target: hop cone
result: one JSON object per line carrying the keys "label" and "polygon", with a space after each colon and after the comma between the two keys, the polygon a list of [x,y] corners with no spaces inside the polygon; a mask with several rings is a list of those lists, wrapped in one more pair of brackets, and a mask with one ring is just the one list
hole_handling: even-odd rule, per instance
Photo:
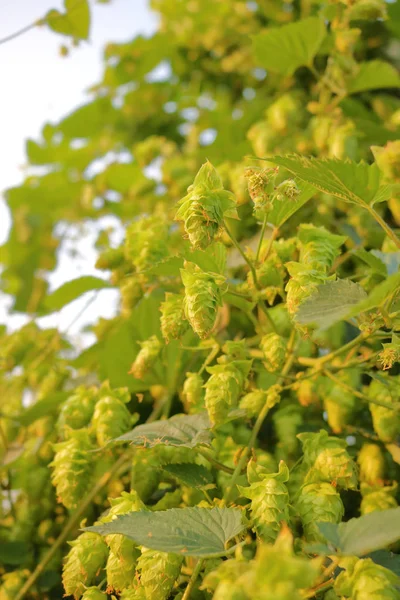
{"label": "hop cone", "polygon": [[184,308],[186,317],[190,323],[193,330],[201,339],[207,338],[213,329],[217,313],[218,306],[221,305],[221,298],[218,283],[222,280],[216,275],[202,271],[192,263],[187,263],[185,269],[181,269],[182,280],[185,288]]}
{"label": "hop cone", "polygon": [[143,379],[150,369],[156,360],[161,350],[162,346],[157,336],[154,335],[145,341],[140,343],[141,348],[129,372],[137,379]]}
{"label": "hop cone", "polygon": [[125,589],[120,596],[120,600],[146,600],[146,596],[144,588],[141,586],[137,586],[137,587],[130,589]]}
{"label": "hop cone", "polygon": [[[371,413],[374,429],[381,441],[388,443],[395,441],[400,434],[400,412],[385,407],[370,403],[369,407]],[[368,388],[368,394],[372,399],[394,405],[398,404],[400,396],[399,388],[400,380],[400,376],[395,377],[386,377],[387,381],[387,385],[380,381],[373,379]]]}
{"label": "hop cone", "polygon": [[180,573],[183,558],[177,555],[149,550],[145,550],[139,558],[137,569],[140,574],[140,582],[145,592],[146,600],[167,600]]}
{"label": "hop cone", "polygon": [[188,326],[187,322],[184,317],[183,298],[181,295],[167,292],[165,295],[165,301],[162,303],[160,308],[161,312],[161,331],[164,339],[167,343],[172,339],[178,339],[184,334]]}
{"label": "hop cone", "polygon": [[52,478],[52,482],[56,489],[57,495],[64,506],[69,509],[74,509],[82,499],[90,485],[92,469],[92,465],[90,461],[91,454],[89,452],[92,448],[87,430],[78,430],[71,433],[71,437],[67,441],[59,443],[54,446],[56,453],[52,462],[50,465],[53,469]]}
{"label": "hop cone", "polygon": [[308,264],[312,264],[319,270],[323,269],[327,271],[331,268],[335,259],[338,255],[340,246],[346,241],[346,237],[335,235],[326,230],[324,227],[316,227],[310,224],[302,224],[299,228],[299,233],[298,238],[301,242],[300,263]]}
{"label": "hop cone", "polygon": [[293,317],[296,313],[300,304],[304,302],[312,293],[318,285],[320,285],[329,279],[324,273],[316,269],[313,264],[307,264],[292,262],[290,262],[285,265],[288,270],[291,277],[285,288],[287,295],[287,307],[289,314]]}
{"label": "hop cone", "polygon": [[124,253],[121,248],[113,249],[112,248],[106,250],[99,255],[95,265],[96,269],[107,270],[111,270],[116,268],[120,266],[124,261]]}
{"label": "hop cone", "polygon": [[361,493],[363,497],[361,502],[360,511],[362,515],[377,511],[388,510],[386,509],[396,508],[398,504],[395,498],[397,490],[397,482],[394,482],[394,484],[390,486],[386,486],[378,488],[371,487],[366,484],[361,484]]}
{"label": "hop cone", "polygon": [[266,359],[265,366],[269,372],[274,373],[280,371],[284,364],[286,355],[287,347],[285,339],[281,336],[275,333],[270,333],[262,337],[260,344],[260,347],[263,352]]}
{"label": "hop cone", "polygon": [[120,288],[121,298],[121,314],[125,317],[129,317],[133,309],[141,299],[144,293],[143,289],[142,280],[139,278],[144,276],[134,275],[122,281]]}
{"label": "hop cone", "polygon": [[65,563],[63,567],[62,580],[66,595],[72,595],[75,599],[79,599],[85,591],[86,587],[91,585],[104,567],[108,553],[108,548],[103,538],[97,534],[85,532],[74,541],[69,543],[71,547]]}
{"label": "hop cone", "polygon": [[0,587],[0,600],[15,600],[15,599],[25,583],[31,573],[26,569],[21,570],[16,570],[3,574],[2,579],[2,584]]}
{"label": "hop cone", "polygon": [[254,390],[247,394],[240,400],[239,407],[246,411],[246,417],[251,418],[257,417],[260,411],[266,403],[267,395],[266,390]]}
{"label": "hop cone", "polygon": [[337,385],[331,385],[328,389],[324,399],[324,406],[327,413],[327,417],[328,423],[334,433],[340,433],[351,421],[357,409],[358,403],[357,398],[350,392]]}
{"label": "hop cone", "polygon": [[83,593],[82,600],[107,600],[107,594],[101,591],[98,587],[94,586],[89,588]]}
{"label": "hop cone", "polygon": [[359,475],[360,481],[373,485],[379,485],[383,482],[385,475],[385,461],[383,453],[379,445],[372,443],[364,443],[359,452],[357,457],[357,461],[359,468]]}
{"label": "hop cone", "polygon": [[251,499],[251,515],[255,530],[262,541],[269,543],[273,543],[277,537],[282,525],[282,521],[287,523],[289,520],[289,494],[285,484],[289,478],[289,471],[285,463],[281,460],[278,473],[272,474],[265,474],[260,481],[256,481],[246,488],[239,486],[239,490],[242,496]]}
{"label": "hop cone", "polygon": [[89,423],[92,417],[97,399],[98,399],[96,388],[90,388],[80,387],[75,390],[75,393],[71,396],[63,403],[57,423],[57,428],[60,433],[64,435],[68,435],[68,429],[80,429],[86,427]]}
{"label": "hop cone", "polygon": [[[135,579],[136,565],[141,552],[138,548],[134,548],[131,541],[125,538],[126,551],[120,551],[120,556],[118,556],[112,551],[110,551],[107,561],[106,567],[107,583],[107,589],[108,593],[119,593],[132,585]],[[127,542],[130,542],[129,547]]]}
{"label": "hop cone", "polygon": [[223,423],[229,411],[236,407],[250,367],[249,361],[236,361],[229,364],[217,365],[207,369],[211,376],[205,386],[206,391],[205,396],[205,405],[209,415],[210,420],[213,425],[217,425]]}
{"label": "hop cone", "polygon": [[126,236],[124,250],[126,259],[131,261],[138,271],[142,271],[149,268],[169,255],[167,243],[168,231],[168,226],[166,222],[162,217],[156,216],[150,216],[144,217],[131,223],[126,230]]}
{"label": "hop cone", "polygon": [[199,374],[187,372],[183,386],[182,397],[185,410],[188,414],[197,413],[205,409],[204,398],[204,388],[203,390],[204,383],[202,378]]}
{"label": "hop cone", "polygon": [[127,432],[131,427],[132,418],[130,413],[125,404],[116,397],[110,395],[102,398],[97,402],[92,421],[92,427],[95,432],[97,441],[100,446],[104,446],[111,440]]}
{"label": "hop cone", "polygon": [[301,519],[306,540],[310,542],[324,541],[324,538],[320,532],[316,524],[318,522],[323,522],[340,523],[344,514],[344,507],[340,496],[333,486],[328,483],[316,483],[303,486],[295,503],[295,507]]}
{"label": "hop cone", "polygon": [[351,572],[342,571],[335,581],[334,589],[339,596],[344,595],[356,600],[400,600],[400,578],[392,571],[380,565],[374,563],[372,559],[367,558],[357,560]]}

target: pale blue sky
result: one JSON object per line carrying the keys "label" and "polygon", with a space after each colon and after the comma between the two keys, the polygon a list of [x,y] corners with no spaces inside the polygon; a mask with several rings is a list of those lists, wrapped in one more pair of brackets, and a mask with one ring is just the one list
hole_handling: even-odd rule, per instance
{"label": "pale blue sky", "polygon": [[[68,57],[62,58],[59,53],[59,48],[67,39],[44,28],[35,28],[21,36],[0,46],[0,80],[1,84],[0,107],[0,191],[19,183],[23,176],[23,169],[26,162],[25,151],[25,140],[29,137],[37,138],[45,121],[55,122],[89,98],[84,90],[99,80],[102,72],[102,53],[104,45],[111,41],[127,41],[139,33],[150,34],[156,28],[156,16],[148,9],[148,0],[114,0],[106,5],[90,0],[92,11],[92,25],[89,43],[82,42],[78,48],[74,48]],[[62,9],[62,0],[0,0],[0,38],[5,37],[43,16],[52,8]],[[0,196],[0,244],[5,241],[9,228],[9,214]],[[81,308],[78,300],[64,309],[55,323],[64,327]],[[0,323],[8,321],[10,326],[17,326],[21,319],[6,317],[7,298],[0,299]],[[92,272],[93,264],[88,262],[87,267],[80,265],[80,274],[71,266],[68,278]],[[102,302],[98,312],[106,317],[114,303],[111,299]],[[92,316],[97,312],[91,310]]]}

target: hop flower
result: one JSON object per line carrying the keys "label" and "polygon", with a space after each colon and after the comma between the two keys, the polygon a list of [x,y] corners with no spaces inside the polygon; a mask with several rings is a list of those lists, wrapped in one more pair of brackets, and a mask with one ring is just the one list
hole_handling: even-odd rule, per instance
{"label": "hop flower", "polygon": [[382,566],[377,564],[370,558],[366,558],[353,561],[350,569],[342,571],[335,580],[334,589],[339,596],[343,596],[354,598],[358,600],[400,600],[400,593],[398,589],[400,585],[400,578],[392,571]]}
{"label": "hop flower", "polygon": [[0,587],[0,599],[3,600],[15,600],[15,599],[25,583],[31,573],[26,569],[20,569],[2,574],[2,584]]}
{"label": "hop flower", "polygon": [[300,263],[311,264],[315,266],[318,270],[324,269],[328,270],[332,267],[334,260],[338,255],[340,246],[346,241],[346,237],[333,234],[328,231],[323,227],[319,227],[309,224],[302,224],[299,228],[298,238],[301,242],[300,259]]}
{"label": "hop flower", "polygon": [[266,361],[264,364],[268,371],[274,373],[280,371],[284,364],[287,350],[287,343],[283,337],[275,333],[270,333],[263,336],[260,343],[260,347],[264,354]]}
{"label": "hop flower", "polygon": [[387,19],[387,9],[384,0],[357,0],[354,4],[350,6],[348,13],[349,21],[361,20],[365,20],[369,21],[377,19],[382,20]]}
{"label": "hop flower", "polygon": [[350,392],[345,390],[339,385],[332,384],[327,386],[324,398],[324,406],[327,413],[327,417],[328,423],[334,433],[340,433],[345,426],[349,424],[357,409],[358,405],[357,398]]}
{"label": "hop flower", "polygon": [[188,414],[193,414],[201,411],[205,409],[204,398],[204,391],[203,387],[204,383],[202,378],[199,374],[187,372],[183,386],[182,397],[185,410]]}
{"label": "hop flower", "polygon": [[130,589],[125,589],[120,596],[120,600],[146,600],[146,596],[144,588],[141,586],[137,586],[137,587]]}
{"label": "hop flower", "polygon": [[[131,428],[132,420],[132,415],[121,400],[117,397],[110,395],[102,398],[97,402],[92,420],[92,427],[95,432],[97,441],[100,446],[104,446],[111,440],[125,433]],[[127,401],[131,400],[128,396]]]}
{"label": "hop flower", "polygon": [[117,268],[123,264],[125,258],[123,250],[121,247],[116,249],[108,249],[101,253],[96,261],[95,266],[97,269],[106,270],[111,270]]}
{"label": "hop flower", "polygon": [[240,395],[251,366],[251,361],[235,361],[229,364],[213,366],[207,369],[211,376],[205,385],[205,405],[209,415],[210,421],[214,426],[223,423],[229,411],[237,406]]}
{"label": "hop flower", "polygon": [[391,485],[377,488],[369,486],[368,484],[361,484],[361,493],[363,497],[361,502],[360,511],[362,515],[377,511],[388,510],[386,509],[396,508],[398,504],[395,498],[398,486],[396,481]]}
{"label": "hop flower", "polygon": [[63,569],[62,578],[65,594],[74,596],[76,600],[82,596],[86,588],[92,584],[105,565],[108,553],[108,549],[106,544],[102,537],[97,534],[89,532],[84,532],[74,541],[69,543],[71,549],[68,554]]}
{"label": "hop flower", "polygon": [[82,597],[82,600],[107,600],[107,594],[101,591],[98,587],[95,586],[87,588]]}
{"label": "hop flower", "polygon": [[151,267],[156,263],[161,261],[168,256],[168,248],[167,244],[168,234],[168,226],[166,220],[162,217],[156,216],[143,217],[131,223],[127,228],[124,249],[126,259],[131,261],[138,271],[142,271]]}
{"label": "hop flower", "polygon": [[222,277],[215,274],[205,272],[192,263],[185,263],[185,269],[181,269],[181,275],[185,290],[184,308],[186,317],[190,323],[193,330],[201,339],[207,338],[213,329],[217,313],[218,306],[221,305],[221,296],[219,286],[223,281]]}
{"label": "hop flower", "polygon": [[286,201],[292,202],[297,199],[301,191],[298,186],[294,179],[287,179],[278,185],[275,190],[274,196],[279,202]]}
{"label": "hop flower", "polygon": [[300,304],[302,303],[310,296],[317,286],[322,284],[332,278],[327,278],[325,274],[314,267],[314,264],[307,264],[292,262],[290,262],[285,265],[291,277],[286,286],[285,289],[287,293],[287,307],[289,314],[293,317],[296,313]]}
{"label": "hop flower", "polygon": [[120,287],[121,297],[121,314],[125,317],[129,317],[133,309],[141,299],[144,293],[143,288],[143,283],[142,276],[136,274],[129,277],[123,281]]}
{"label": "hop flower", "polygon": [[355,464],[346,450],[347,442],[335,437],[330,437],[324,429],[318,433],[302,433],[297,436],[303,444],[304,463],[310,470],[307,475],[306,480],[307,483],[318,482],[334,482],[337,487],[343,489],[357,489],[357,469]]}
{"label": "hop flower", "polygon": [[184,334],[188,327],[188,324],[184,317],[183,296],[167,292],[165,295],[165,301],[162,303],[160,308],[161,312],[161,331],[164,339],[167,343],[172,339],[178,339]]}
{"label": "hop flower", "polygon": [[161,350],[162,346],[156,335],[154,335],[147,340],[140,342],[141,349],[138,354],[129,372],[131,374],[138,379],[143,379],[154,364]]}
{"label": "hop flower", "polygon": [[285,484],[289,478],[289,470],[285,463],[281,460],[278,473],[272,474],[266,474],[258,481],[252,482],[249,488],[238,486],[241,495],[251,499],[251,516],[254,524],[254,528],[261,540],[270,543],[274,542],[281,528],[283,522],[289,523],[289,494]]}
{"label": "hop flower", "polygon": [[188,189],[188,193],[179,203],[179,208],[176,214],[176,220],[183,221],[186,232],[193,247],[197,249],[204,249],[212,243],[223,221],[224,216],[237,218],[236,211],[236,202],[233,194],[223,189],[222,181],[211,163],[207,162],[200,169],[193,183]]}
{"label": "hop flower", "polygon": [[180,573],[183,558],[179,555],[149,550],[145,550],[139,558],[137,569],[140,574],[140,584],[144,588],[146,600],[167,600]]}
{"label": "hop flower", "polygon": [[379,353],[378,358],[379,362],[381,362],[383,370],[386,370],[392,368],[394,364],[400,361],[400,337],[392,333],[392,343],[382,344],[383,350]]}
{"label": "hop flower", "polygon": [[385,477],[385,461],[383,453],[379,445],[371,443],[364,443],[359,452],[357,457],[357,461],[359,468],[359,477],[361,482],[364,482],[370,485],[381,485]]}
{"label": "hop flower", "polygon": [[267,394],[265,390],[254,390],[247,394],[240,400],[239,407],[246,411],[246,416],[249,418],[253,418],[257,416],[265,404],[267,398]]}
{"label": "hop flower", "polygon": [[87,426],[92,418],[96,402],[98,397],[96,388],[87,388],[82,386],[76,389],[74,394],[71,396],[63,403],[57,423],[57,428],[61,435],[68,437],[68,433],[69,429],[75,430],[83,428]]}
{"label": "hop flower", "polygon": [[319,530],[316,524],[318,522],[323,522],[340,523],[344,514],[344,507],[340,495],[331,484],[323,482],[319,483],[308,484],[302,487],[295,503],[295,508],[301,519],[306,540],[310,542],[324,541],[324,537]]}
{"label": "hop flower", "polygon": [[89,452],[92,448],[87,430],[82,429],[71,432],[69,440],[54,445],[56,453],[53,460],[49,466],[53,468],[52,479],[53,484],[56,488],[57,495],[64,506],[69,509],[74,509],[82,499],[90,485],[92,466]]}
{"label": "hop flower", "polygon": [[[387,407],[378,405],[370,402],[369,407],[371,414],[374,429],[381,441],[388,443],[395,441],[400,433],[400,412]],[[387,378],[387,384],[375,379],[371,382],[368,388],[368,396],[375,401],[381,401],[393,406],[394,408],[398,406],[400,397],[399,388],[400,376]]]}

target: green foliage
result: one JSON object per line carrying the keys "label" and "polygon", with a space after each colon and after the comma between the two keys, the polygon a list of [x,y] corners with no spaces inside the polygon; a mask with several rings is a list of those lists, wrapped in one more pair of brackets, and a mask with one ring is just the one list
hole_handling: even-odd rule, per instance
{"label": "green foliage", "polygon": [[[64,593],[78,600],[300,600],[397,598],[399,569],[400,303],[400,111],[397,49],[398,3],[370,0],[336,2],[152,1],[159,25],[154,35],[106,45],[103,74],[85,103],[57,122],[44,125],[39,139],[26,141],[28,165],[21,184],[4,192],[11,219],[10,234],[0,251],[1,288],[23,325],[19,328],[0,326],[0,562],[0,600],[58,600]],[[73,46],[90,37],[89,2],[66,0],[63,9],[51,11],[35,24],[47,26]],[[94,230],[95,271],[50,288],[53,276],[82,253],[81,239]],[[113,317],[96,319],[91,310],[105,295],[104,288],[119,296]],[[58,323],[86,293],[90,298],[69,328],[49,328],[50,321]]]}

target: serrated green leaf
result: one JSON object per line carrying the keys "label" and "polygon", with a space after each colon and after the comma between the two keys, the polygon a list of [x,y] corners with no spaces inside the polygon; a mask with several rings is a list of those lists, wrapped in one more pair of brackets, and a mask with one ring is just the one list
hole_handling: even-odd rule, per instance
{"label": "serrated green leaf", "polygon": [[303,181],[296,181],[301,191],[297,198],[291,201],[275,201],[272,209],[268,216],[268,221],[279,229],[284,223],[315,195],[316,191],[313,186]]}
{"label": "serrated green leaf", "polygon": [[212,473],[202,465],[198,465],[194,463],[176,463],[178,464],[165,465],[161,468],[171,475],[172,475],[184,484],[190,487],[201,489],[202,488],[208,489],[214,487]]}
{"label": "serrated green leaf", "polygon": [[358,67],[359,69],[357,74],[351,81],[347,87],[348,94],[352,94],[368,90],[388,88],[396,88],[400,86],[400,77],[396,69],[390,63],[380,60],[373,60],[367,62],[359,63]]}
{"label": "serrated green leaf", "polygon": [[363,556],[369,553],[383,548],[399,540],[400,538],[400,507],[392,509],[373,512],[337,525],[330,523],[317,523],[318,527],[327,540],[331,542],[342,554],[359,556]]}
{"label": "serrated green leaf", "polygon": [[66,305],[75,300],[84,294],[90,291],[103,289],[112,287],[107,281],[93,276],[83,276],[66,283],[59,287],[46,298],[45,303],[45,307],[50,311],[58,311]]}
{"label": "serrated green leaf", "polygon": [[88,39],[90,27],[90,10],[88,0],[64,0],[65,14],[53,9],[48,12],[45,18],[45,21],[49,27],[49,28],[58,33],[80,39]]}
{"label": "serrated green leaf", "polygon": [[348,160],[308,158],[297,155],[289,155],[284,157],[278,156],[268,157],[267,161],[284,167],[296,176],[312,185],[318,190],[339,198],[345,201],[364,206],[372,203],[380,188],[380,170],[376,164],[369,165],[363,162],[358,163]]}
{"label": "serrated green leaf", "polygon": [[317,53],[326,34],[326,30],[323,20],[318,17],[309,17],[296,23],[292,23],[274,28],[269,28],[263,33],[253,36],[253,45],[256,59],[260,65],[268,70],[286,75],[291,75],[298,67],[306,65],[311,65],[314,58]]}
{"label": "serrated green leaf", "polygon": [[190,507],[156,512],[144,511],[134,512],[123,515],[108,523],[86,528],[86,530],[105,535],[120,533],[135,541],[135,543],[157,551],[180,554],[186,556],[207,557],[220,556],[228,553],[226,544],[244,529],[241,510],[230,508],[208,508]]}
{"label": "serrated green leaf", "polygon": [[133,445],[148,448],[158,445],[166,445],[193,448],[199,445],[204,445],[209,446],[211,443],[212,435],[210,430],[211,426],[206,412],[194,415],[180,415],[174,416],[167,420],[155,422],[137,426],[131,431],[112,441],[120,441],[129,442]]}
{"label": "serrated green leaf", "polygon": [[400,289],[400,272],[389,276],[386,280],[376,286],[368,296],[362,301],[354,306],[348,314],[349,317],[356,316],[362,312],[368,311],[381,305],[394,293]]}
{"label": "serrated green leaf", "polygon": [[353,251],[353,255],[360,259],[370,267],[374,272],[383,276],[387,276],[387,270],[385,265],[382,260],[371,252],[369,252],[362,248]]}
{"label": "serrated green leaf", "polygon": [[296,315],[296,321],[303,325],[314,325],[323,330],[327,329],[335,323],[347,317],[352,307],[359,305],[361,301],[367,297],[366,293],[360,285],[349,280],[341,279],[334,281],[330,281],[317,287],[315,291],[301,304]]}

